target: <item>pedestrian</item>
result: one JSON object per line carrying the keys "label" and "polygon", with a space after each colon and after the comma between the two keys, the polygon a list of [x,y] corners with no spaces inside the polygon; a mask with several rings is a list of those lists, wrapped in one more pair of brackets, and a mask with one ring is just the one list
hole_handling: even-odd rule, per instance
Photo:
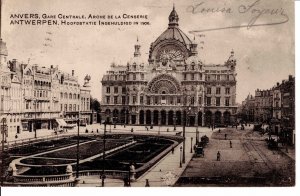
{"label": "pedestrian", "polygon": [[169,128],[167,128],[167,132],[169,132]]}
{"label": "pedestrian", "polygon": [[220,161],[221,155],[220,156],[220,151],[218,151],[217,154],[217,161]]}
{"label": "pedestrian", "polygon": [[172,154],[174,154],[174,147],[172,147]]}
{"label": "pedestrian", "polygon": [[131,130],[132,133],[134,131],[132,127]]}
{"label": "pedestrian", "polygon": [[98,128],[97,130],[96,130],[98,134],[99,132]]}
{"label": "pedestrian", "polygon": [[218,132],[220,133],[221,129],[220,131],[220,128]]}
{"label": "pedestrian", "polygon": [[230,148],[232,148],[232,143],[230,139]]}
{"label": "pedestrian", "polygon": [[225,134],[225,140],[227,140],[227,134]]}
{"label": "pedestrian", "polygon": [[17,133],[15,136],[15,139],[19,138],[18,137]]}

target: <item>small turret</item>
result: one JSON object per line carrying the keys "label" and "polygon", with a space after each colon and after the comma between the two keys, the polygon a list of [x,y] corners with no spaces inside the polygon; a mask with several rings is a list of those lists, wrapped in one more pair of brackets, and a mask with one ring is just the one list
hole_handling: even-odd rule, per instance
{"label": "small turret", "polygon": [[190,46],[191,50],[191,54],[192,56],[196,56],[198,53],[197,48],[197,44],[195,40],[195,35],[191,45]]}
{"label": "small turret", "polygon": [[169,27],[179,26],[178,25],[179,17],[175,9],[175,5],[173,5],[173,9],[170,14],[169,17]]}
{"label": "small turret", "polygon": [[236,63],[236,59],[235,58],[233,49],[232,48],[231,54],[229,58],[225,64],[227,66],[231,68],[231,70],[235,70]]}
{"label": "small turret", "polygon": [[134,57],[137,57],[141,56],[140,49],[141,45],[140,47],[139,41],[137,36],[137,42],[134,47],[135,48]]}

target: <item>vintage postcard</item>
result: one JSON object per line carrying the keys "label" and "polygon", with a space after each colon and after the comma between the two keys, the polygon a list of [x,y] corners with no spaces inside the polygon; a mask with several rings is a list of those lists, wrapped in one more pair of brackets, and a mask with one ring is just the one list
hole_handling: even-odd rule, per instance
{"label": "vintage postcard", "polygon": [[202,187],[295,187],[295,25],[294,0],[142,0],[110,0],[1,0],[0,71],[1,187]]}

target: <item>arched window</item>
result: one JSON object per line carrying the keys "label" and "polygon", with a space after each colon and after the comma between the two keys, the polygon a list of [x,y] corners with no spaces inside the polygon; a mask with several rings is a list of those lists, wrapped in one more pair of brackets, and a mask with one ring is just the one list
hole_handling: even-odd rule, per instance
{"label": "arched window", "polygon": [[70,93],[69,95],[69,99],[72,99],[72,94]]}

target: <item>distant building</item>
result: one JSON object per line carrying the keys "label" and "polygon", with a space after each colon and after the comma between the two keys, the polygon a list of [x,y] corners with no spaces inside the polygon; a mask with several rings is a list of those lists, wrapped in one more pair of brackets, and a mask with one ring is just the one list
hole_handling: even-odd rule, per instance
{"label": "distant building", "polygon": [[272,117],[273,103],[273,91],[271,90],[261,90],[257,89],[255,92],[255,106],[254,117],[256,122],[269,122]]}
{"label": "distant building", "polygon": [[196,41],[190,39],[179,27],[179,17],[174,7],[169,16],[169,23],[167,29],[150,45],[148,62],[142,62],[140,50],[141,46],[138,41],[134,46],[134,51],[133,58],[125,65],[119,65],[112,62],[110,70],[102,77],[102,101],[101,108],[104,116],[112,119],[115,123],[141,125],[182,125],[185,117],[189,126],[204,126],[222,124],[230,124],[236,121],[236,61],[233,50],[224,64],[205,64],[199,59]]}

